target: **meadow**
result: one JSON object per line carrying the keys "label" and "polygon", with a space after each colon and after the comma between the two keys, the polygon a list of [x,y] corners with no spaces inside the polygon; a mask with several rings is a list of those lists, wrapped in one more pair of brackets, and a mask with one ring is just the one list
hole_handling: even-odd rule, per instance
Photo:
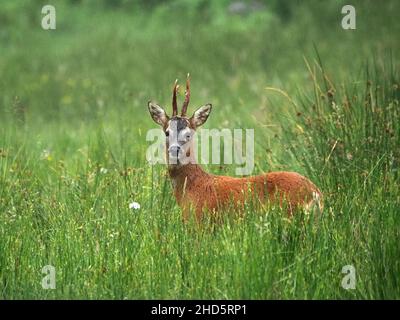
{"label": "meadow", "polygon": [[[57,30],[42,30],[41,25],[43,1],[6,1],[0,5],[0,299],[400,299],[400,111],[399,44],[398,1],[351,1],[357,12],[357,29],[345,31],[341,26],[343,1],[258,1],[260,7],[238,15],[229,11],[230,1],[181,0],[169,1],[51,1],[57,11]],[[146,139],[146,131],[156,127],[147,110],[147,100],[156,100],[170,111],[172,82],[178,77],[182,82],[189,71],[192,79],[192,94],[189,112],[210,101],[214,108],[205,128],[253,128],[255,132],[255,174],[277,170],[296,171],[307,176],[318,185],[325,195],[324,213],[317,217],[301,212],[291,220],[279,206],[261,210],[249,204],[241,218],[227,212],[226,221],[217,225],[182,224],[181,212],[174,199],[165,166],[148,164],[145,156],[149,143]],[[55,266],[56,289],[42,289],[42,268],[47,265]],[[344,289],[342,267],[352,265],[356,272],[355,289]],[[234,165],[205,165],[206,170],[217,174],[234,175]],[[128,207],[133,200],[141,205],[138,210]]]}

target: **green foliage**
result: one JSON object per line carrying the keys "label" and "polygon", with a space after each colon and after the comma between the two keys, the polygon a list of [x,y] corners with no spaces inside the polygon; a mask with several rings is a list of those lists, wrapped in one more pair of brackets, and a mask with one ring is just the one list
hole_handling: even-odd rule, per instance
{"label": "green foliage", "polygon": [[[398,239],[400,235],[399,161],[400,129],[398,56],[398,1],[352,1],[357,10],[357,30],[346,31],[340,27],[342,1],[259,1],[261,8],[242,14],[231,14],[228,9],[230,1],[181,0],[169,1],[52,1],[57,9],[57,30],[44,31],[40,27],[42,1],[17,2],[9,0],[1,3],[0,18],[0,297],[4,299],[29,298],[236,298],[377,299],[400,298],[400,267]],[[209,101],[214,104],[207,128],[255,128],[255,173],[273,170],[297,171],[310,177],[325,193],[325,209],[321,217],[300,213],[291,220],[287,219],[285,210],[275,207],[261,209],[249,203],[243,217],[228,216],[218,225],[184,225],[163,166],[150,166],[145,159],[147,130],[154,127],[146,108],[147,100],[152,99],[169,108],[172,83],[177,77],[182,80],[189,71],[192,76],[192,98],[189,112]],[[342,266],[353,264],[357,272],[357,289],[348,291],[341,288]],[[43,290],[41,268],[49,264],[56,267],[56,290]],[[234,166],[207,166],[213,173],[234,174]],[[131,201],[140,202],[140,210],[128,209]]]}

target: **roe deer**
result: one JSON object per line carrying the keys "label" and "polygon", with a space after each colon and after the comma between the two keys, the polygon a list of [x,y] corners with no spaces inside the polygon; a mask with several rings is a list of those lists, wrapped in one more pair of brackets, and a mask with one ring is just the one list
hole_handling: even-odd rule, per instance
{"label": "roe deer", "polygon": [[[166,157],[169,175],[172,181],[173,190],[177,201],[183,212],[183,218],[185,222],[189,217],[190,208],[194,209],[197,221],[201,220],[205,210],[215,213],[233,205],[235,209],[242,205],[253,196],[257,198],[263,203],[276,203],[281,206],[286,204],[290,215],[294,209],[301,207],[308,209],[317,206],[322,212],[322,193],[310,180],[295,172],[271,172],[260,175],[240,178],[227,176],[220,176],[207,173],[195,161],[193,142],[193,136],[197,128],[206,122],[212,108],[211,103],[200,107],[189,119],[186,114],[190,98],[190,85],[188,76],[186,83],[185,97],[180,117],[177,108],[177,92],[178,86],[176,80],[173,88],[172,109],[172,117],[168,116],[163,108],[151,101],[148,102],[148,107],[151,117],[157,124],[161,125],[166,136]],[[184,156],[190,161],[181,161]]]}

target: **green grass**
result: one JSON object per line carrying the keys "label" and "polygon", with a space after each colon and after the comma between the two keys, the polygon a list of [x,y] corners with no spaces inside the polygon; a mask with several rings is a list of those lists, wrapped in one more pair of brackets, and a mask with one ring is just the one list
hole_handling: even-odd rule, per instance
{"label": "green grass", "polygon": [[[400,195],[399,191],[400,121],[398,60],[399,56],[397,12],[399,2],[387,1],[384,6],[370,1],[353,1],[357,11],[357,31],[344,31],[340,27],[342,1],[325,3],[309,0],[306,5],[290,4],[290,16],[280,12],[278,2],[265,10],[242,18],[225,14],[224,3],[203,5],[201,1],[179,1],[146,8],[115,1],[115,7],[91,1],[75,4],[57,1],[57,30],[49,32],[40,29],[40,1],[31,1],[25,7],[7,0],[0,9],[0,299],[70,299],[202,298],[207,299],[400,299]],[[191,110],[210,101],[214,107],[206,128],[255,128],[255,174],[272,170],[297,171],[311,178],[325,194],[325,213],[317,218],[300,214],[292,220],[286,219],[285,211],[274,207],[264,211],[247,206],[245,217],[228,219],[218,226],[184,225],[163,165],[150,166],[145,159],[147,130],[155,127],[147,111],[147,101],[153,98],[170,109],[171,89],[175,78],[183,79],[188,71],[192,76]],[[344,290],[341,285],[344,265],[355,265],[357,279],[356,290]],[[43,290],[41,268],[52,264],[56,269],[56,290]],[[219,174],[234,174],[235,166],[209,166],[207,170]],[[130,201],[140,202],[141,208],[135,211],[128,208]]]}

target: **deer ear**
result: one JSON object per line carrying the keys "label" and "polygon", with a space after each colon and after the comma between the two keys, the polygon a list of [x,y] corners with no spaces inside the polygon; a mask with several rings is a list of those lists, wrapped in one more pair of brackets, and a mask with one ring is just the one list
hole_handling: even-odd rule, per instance
{"label": "deer ear", "polygon": [[148,103],[148,108],[151,116],[154,121],[158,124],[163,126],[169,119],[169,118],[164,109],[158,105],[150,101]]}
{"label": "deer ear", "polygon": [[212,108],[212,105],[210,104],[206,104],[195,111],[193,115],[190,119],[190,121],[194,127],[198,127],[205,123],[206,121],[207,120]]}

